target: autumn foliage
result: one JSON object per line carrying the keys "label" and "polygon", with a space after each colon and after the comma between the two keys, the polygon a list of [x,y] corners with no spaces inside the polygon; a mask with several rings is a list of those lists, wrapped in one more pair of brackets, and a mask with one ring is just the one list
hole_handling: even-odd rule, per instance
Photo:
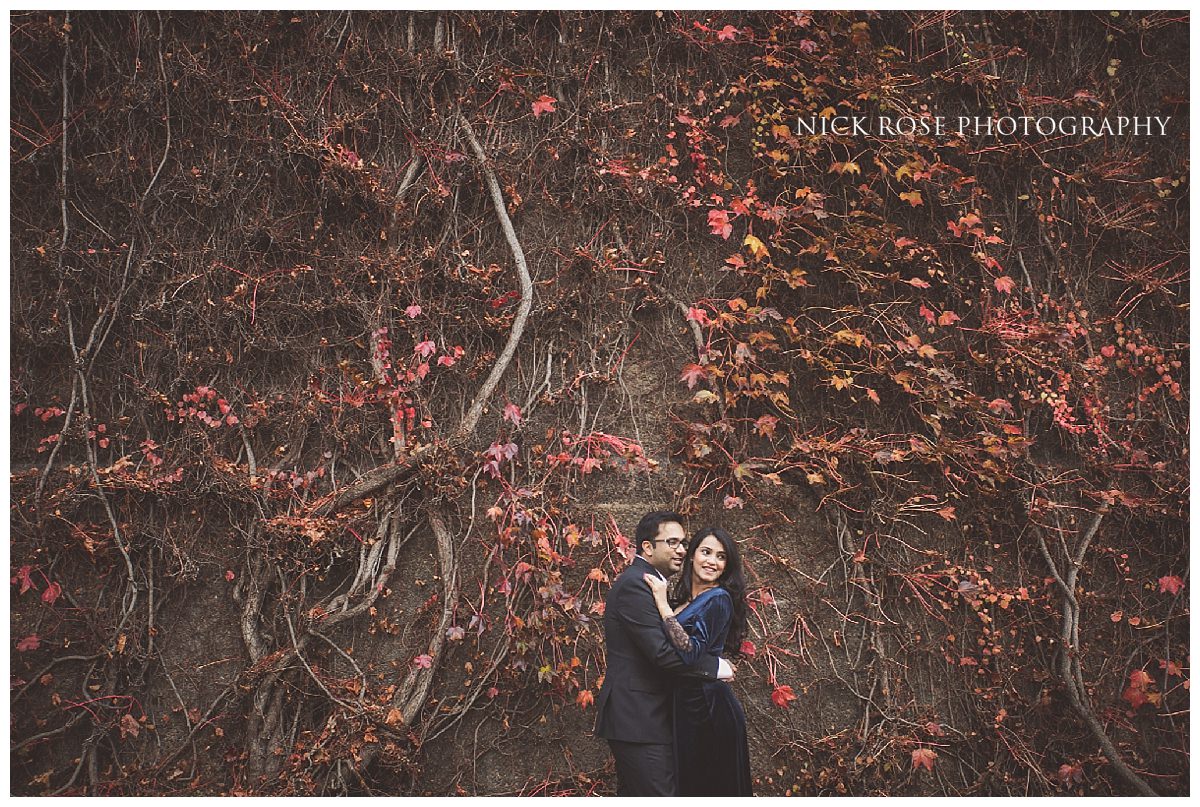
{"label": "autumn foliage", "polygon": [[[896,795],[1188,794],[1189,790],[1188,339],[1188,16],[1175,12],[765,12],[243,13],[14,13],[11,18],[12,787],[14,794],[611,794],[616,781],[604,745],[588,736],[604,664],[599,617],[640,513],[665,505],[732,531],[749,563],[751,626],[737,663],[758,793]],[[806,134],[797,122],[834,116],[1082,115],[1170,115],[1169,137]]]}

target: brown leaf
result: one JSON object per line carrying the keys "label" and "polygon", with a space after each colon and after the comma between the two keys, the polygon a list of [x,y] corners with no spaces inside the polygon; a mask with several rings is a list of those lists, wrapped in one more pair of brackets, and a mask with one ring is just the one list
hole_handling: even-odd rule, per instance
{"label": "brown leaf", "polygon": [[119,723],[119,728],[122,739],[128,736],[137,737],[140,731],[140,726],[137,721],[132,715],[127,713],[121,719]]}

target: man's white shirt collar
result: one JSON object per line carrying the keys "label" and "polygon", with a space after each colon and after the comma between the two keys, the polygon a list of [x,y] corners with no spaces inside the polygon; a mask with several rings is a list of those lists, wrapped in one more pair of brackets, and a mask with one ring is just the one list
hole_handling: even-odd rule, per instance
{"label": "man's white shirt collar", "polygon": [[655,567],[647,561],[642,556],[638,555],[637,558],[643,561],[646,565],[650,566],[652,571],[659,579],[663,581],[667,581],[667,578]]}

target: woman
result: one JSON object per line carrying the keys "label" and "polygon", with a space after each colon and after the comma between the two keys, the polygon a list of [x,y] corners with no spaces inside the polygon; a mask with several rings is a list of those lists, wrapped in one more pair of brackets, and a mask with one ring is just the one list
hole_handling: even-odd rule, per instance
{"label": "woman", "polygon": [[[691,538],[673,598],[683,606],[676,613],[668,602],[667,583],[652,575],[644,575],[663,619],[663,628],[685,664],[693,664],[705,654],[738,656],[746,626],[745,584],[738,547],[728,533],[718,528],[703,528]],[[724,681],[677,678],[674,693],[674,733],[678,795],[752,795],[745,715],[730,686]]]}

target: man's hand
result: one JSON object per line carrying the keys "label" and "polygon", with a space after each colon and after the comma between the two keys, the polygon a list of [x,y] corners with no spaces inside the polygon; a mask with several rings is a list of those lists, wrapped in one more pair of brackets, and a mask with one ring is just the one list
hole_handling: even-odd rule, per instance
{"label": "man's hand", "polygon": [[717,680],[730,681],[734,680],[736,673],[736,666],[723,657],[719,657]]}

